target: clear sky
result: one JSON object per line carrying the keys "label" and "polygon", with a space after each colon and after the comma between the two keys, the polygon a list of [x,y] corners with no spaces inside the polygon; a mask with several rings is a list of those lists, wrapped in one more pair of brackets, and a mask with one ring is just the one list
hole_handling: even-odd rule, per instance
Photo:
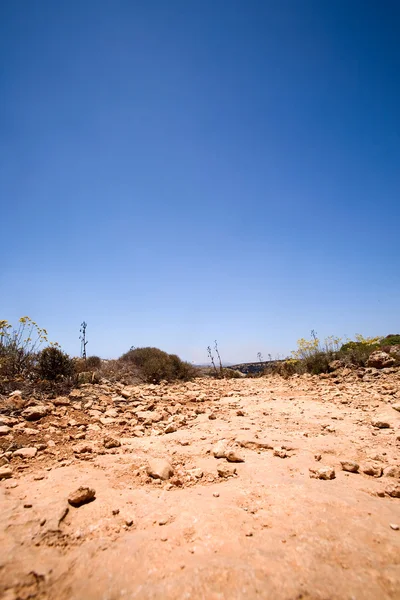
{"label": "clear sky", "polygon": [[320,335],[388,334],[400,332],[400,3],[396,0],[154,0],[150,2],[131,0],[3,0],[0,5],[0,178],[1,216],[0,317],[14,322],[24,314],[33,318],[70,353],[79,354],[79,325],[85,319],[88,324],[88,353],[114,358],[133,346],[154,345],[196,362],[207,362],[206,346],[217,339],[225,362],[256,360],[257,353],[286,354],[313,329]]}

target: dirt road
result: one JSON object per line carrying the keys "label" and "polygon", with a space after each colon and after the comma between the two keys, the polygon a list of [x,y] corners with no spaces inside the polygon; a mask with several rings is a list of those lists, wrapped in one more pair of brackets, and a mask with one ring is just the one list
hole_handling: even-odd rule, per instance
{"label": "dirt road", "polygon": [[[39,404],[16,395],[3,400],[0,417],[0,444],[4,451],[0,464],[0,597],[7,600],[34,598],[43,600],[194,599],[213,600],[263,598],[278,600],[313,599],[379,600],[400,597],[400,372],[393,369],[379,371],[371,369],[361,372],[347,371],[325,378],[305,376],[284,380],[279,377],[222,381],[203,379],[188,384],[155,386],[89,385],[76,390],[67,398],[46,399]],[[95,499],[74,508],[67,500],[79,486],[95,489]],[[161,458],[167,465],[153,462]]]}

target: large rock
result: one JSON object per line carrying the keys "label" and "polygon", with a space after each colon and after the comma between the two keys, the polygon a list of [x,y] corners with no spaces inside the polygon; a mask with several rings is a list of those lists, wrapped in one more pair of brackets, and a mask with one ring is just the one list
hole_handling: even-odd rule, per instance
{"label": "large rock", "polygon": [[382,351],[374,351],[369,357],[367,363],[367,367],[373,367],[378,369],[382,369],[387,367],[391,367],[396,362],[394,357]]}
{"label": "large rock", "polygon": [[147,469],[147,474],[154,479],[167,480],[174,474],[173,466],[172,468],[171,464],[167,460],[163,459],[151,459],[148,464]]}
{"label": "large rock", "polygon": [[6,425],[0,425],[0,436],[4,436],[9,434],[12,431],[11,428]]}
{"label": "large rock", "polygon": [[26,420],[30,421],[34,421],[39,420],[48,414],[49,411],[47,407],[43,405],[35,405],[37,406],[32,406],[28,407],[22,411],[22,415]]}

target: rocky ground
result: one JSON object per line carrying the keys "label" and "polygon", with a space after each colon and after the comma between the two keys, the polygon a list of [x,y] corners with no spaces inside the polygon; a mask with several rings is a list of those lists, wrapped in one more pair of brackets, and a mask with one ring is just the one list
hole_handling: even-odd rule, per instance
{"label": "rocky ground", "polygon": [[187,384],[126,386],[109,384],[84,385],[67,396],[39,401],[16,393],[0,401],[0,597],[7,600],[26,599],[66,600],[169,599],[339,599],[358,600],[400,598],[400,370],[391,369],[343,370],[330,376],[275,377],[218,381],[204,378]]}

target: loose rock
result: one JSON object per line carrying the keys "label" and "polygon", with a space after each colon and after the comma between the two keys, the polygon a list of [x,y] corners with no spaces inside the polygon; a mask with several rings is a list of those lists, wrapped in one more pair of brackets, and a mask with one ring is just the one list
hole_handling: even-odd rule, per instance
{"label": "loose rock", "polygon": [[235,450],[230,450],[225,454],[226,458],[228,461],[229,462],[239,463],[244,462],[244,458],[236,453]]}
{"label": "loose rock", "polygon": [[5,466],[1,466],[0,469],[0,480],[3,479],[7,479],[12,477],[13,473],[13,471],[11,467]]}
{"label": "loose rock", "polygon": [[34,458],[36,455],[38,451],[36,447],[29,447],[25,448],[21,448],[13,452],[13,456],[18,456],[24,459]]}
{"label": "loose rock", "polygon": [[382,429],[391,427],[390,423],[384,418],[382,417],[376,417],[372,419],[371,420],[371,424],[376,428]]}
{"label": "loose rock", "polygon": [[314,478],[322,480],[331,480],[335,478],[335,472],[334,468],[327,466],[323,467],[321,467],[317,469],[310,468],[309,470],[309,474],[311,478]]}
{"label": "loose rock", "polygon": [[387,495],[394,498],[400,498],[400,485],[398,484],[394,484],[392,485],[387,487],[385,491],[386,495]]}
{"label": "loose rock", "polygon": [[174,472],[173,468],[167,460],[163,459],[151,459],[147,467],[147,474],[151,477],[155,479],[166,480],[173,476]]}
{"label": "loose rock", "polygon": [[222,464],[224,465],[218,465],[217,470],[219,477],[223,478],[227,478],[233,476],[237,473],[236,467],[232,467],[226,464]]}
{"label": "loose rock", "polygon": [[358,473],[359,469],[359,467],[358,463],[350,461],[341,461],[342,470],[353,473]]}
{"label": "loose rock", "polygon": [[383,469],[379,466],[371,464],[367,464],[361,469],[364,474],[378,478],[382,476]]}
{"label": "loose rock", "polygon": [[82,505],[92,501],[95,499],[95,495],[96,493],[94,489],[87,487],[81,486],[68,497],[69,504],[75,507],[79,507]]}
{"label": "loose rock", "polygon": [[109,449],[119,447],[121,446],[121,444],[119,440],[111,436],[106,436],[103,441],[103,444],[106,449]]}
{"label": "loose rock", "polygon": [[39,420],[48,414],[48,412],[49,412],[47,407],[43,405],[37,405],[35,406],[31,406],[22,411],[22,415],[26,420],[30,421],[34,421]]}

